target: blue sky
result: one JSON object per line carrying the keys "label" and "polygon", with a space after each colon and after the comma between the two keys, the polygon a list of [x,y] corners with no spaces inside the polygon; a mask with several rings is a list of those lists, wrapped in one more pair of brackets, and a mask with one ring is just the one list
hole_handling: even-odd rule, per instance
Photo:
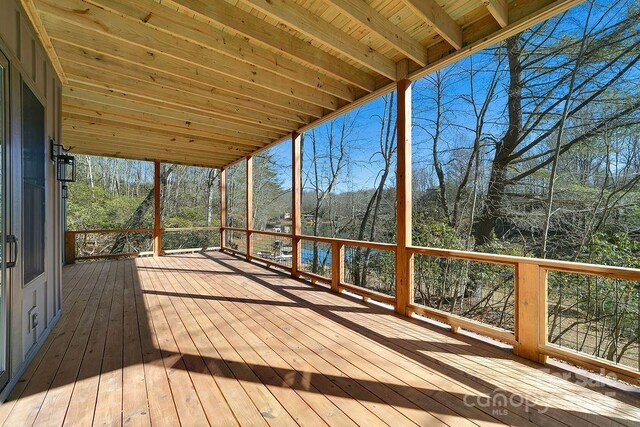
{"label": "blue sky", "polygon": [[[475,126],[475,116],[468,98],[472,92],[477,98],[476,105],[480,104],[487,93],[487,88],[499,60],[491,48],[476,54],[442,70],[446,83],[445,102],[448,112],[440,148],[443,152],[442,161],[449,164],[460,160],[457,152],[470,146],[474,136],[471,128]],[[336,192],[340,192],[374,188],[383,167],[383,157],[378,153],[380,129],[380,117],[383,113],[384,98],[378,98],[361,107],[333,120],[336,128],[344,119],[353,124],[353,129],[348,142],[348,163],[336,187]],[[432,74],[415,82],[413,88],[414,125],[413,132],[413,169],[426,171],[433,180],[431,146],[435,103],[430,98],[434,95]],[[504,64],[488,114],[484,130],[486,134],[501,135],[504,131],[504,121],[507,77]],[[590,3],[584,3],[570,10],[562,19],[554,36],[578,34],[587,18]],[[269,149],[279,164],[280,179],[284,188],[290,188],[291,176],[291,144],[289,140]],[[611,20],[623,18],[626,10],[634,0],[617,2],[618,11],[610,13],[611,17],[602,21],[599,25],[610,25]],[[612,4],[608,0],[598,0],[591,18],[594,22],[602,16],[602,10]],[[314,129],[318,138],[325,141],[331,124],[327,122]],[[303,155],[305,169],[303,173],[303,183],[310,164],[311,150],[307,143]],[[472,64],[477,73],[472,91],[468,70]],[[396,178],[392,173],[388,185],[393,186]],[[327,165],[321,161],[320,166]]]}
{"label": "blue sky", "polygon": [[[475,136],[475,114],[469,99],[472,93],[476,96],[475,105],[479,108],[487,94],[490,81],[498,69],[497,85],[486,118],[483,135],[487,142],[486,156],[492,156],[491,136],[502,136],[505,130],[505,110],[508,79],[506,57],[498,58],[494,48],[488,48],[442,70],[445,80],[445,102],[448,112],[440,148],[443,162],[452,164],[461,159],[466,161],[464,153],[472,143]],[[336,188],[336,192],[374,188],[383,165],[382,156],[375,155],[378,145],[380,124],[377,117],[382,114],[384,104],[382,99],[378,98],[353,111],[346,114],[347,120],[353,120],[354,131],[350,140],[349,158],[351,166],[343,176]],[[414,125],[413,130],[413,168],[430,172],[433,161],[431,151],[434,110],[434,103],[428,99],[434,95],[431,75],[415,82],[413,88]],[[619,19],[624,19],[630,5],[638,3],[633,0],[625,0],[612,3],[606,0],[598,0],[589,16],[590,4],[587,2],[575,7],[562,16],[547,24],[560,22],[547,43],[555,43],[564,37],[574,38],[580,35],[588,18],[590,26],[606,27]],[[325,123],[314,129],[318,135],[326,135],[331,124]],[[547,57],[542,64],[553,69],[559,59]],[[544,77],[537,78],[536,83],[544,86],[548,84]],[[303,154],[308,166],[310,158],[308,147]],[[475,72],[472,89],[469,71],[472,67]],[[334,123],[346,119],[342,116],[334,119]],[[537,150],[546,149],[543,143]],[[564,97],[564,87],[559,91]],[[390,185],[396,179],[392,175]],[[290,159],[290,152],[285,153]]]}

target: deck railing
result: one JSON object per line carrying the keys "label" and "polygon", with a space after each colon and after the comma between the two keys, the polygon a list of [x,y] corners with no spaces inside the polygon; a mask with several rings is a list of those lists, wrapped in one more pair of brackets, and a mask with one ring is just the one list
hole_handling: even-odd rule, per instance
{"label": "deck railing", "polygon": [[[78,260],[107,259],[140,256],[149,256],[154,254],[154,228],[132,228],[128,229],[109,229],[71,230],[65,232],[65,262],[70,265]],[[173,247],[171,239],[158,239],[160,246],[158,252],[167,254],[181,252],[189,252],[218,249],[220,245],[218,240],[220,233],[220,227],[181,227],[179,228],[163,228],[159,230],[162,235],[187,233],[194,234],[211,234],[213,244],[204,244],[198,247]],[[119,248],[114,250],[114,242],[106,243],[107,236],[114,237],[122,237]],[[129,242],[135,235],[138,239],[133,250]],[[88,238],[94,236],[92,240]]]}
{"label": "deck railing", "polygon": [[[543,364],[549,356],[590,369],[615,375],[619,378],[636,384],[640,382],[640,359],[637,334],[640,330],[640,270],[629,268],[416,246],[408,246],[413,282],[410,303],[404,310],[408,316],[431,319],[449,325],[453,332],[464,330],[495,339],[513,346],[514,353]],[[294,273],[296,277],[323,284],[335,292],[354,294],[366,301],[376,301],[394,308],[398,302],[394,285],[393,267],[398,249],[396,244],[361,241],[236,228],[222,227],[221,234],[232,235],[243,244],[242,251],[228,246],[232,239],[223,240],[222,250],[268,266]],[[578,275],[584,278],[591,301],[580,301],[569,297],[558,275]],[[366,282],[353,271],[362,260],[374,256],[384,258],[375,264],[385,266],[384,274],[373,273]],[[627,310],[626,322],[636,322],[626,328],[627,337],[620,336],[620,328],[613,327],[613,338],[602,339],[604,333],[611,333],[611,324],[618,313],[604,313],[605,305],[614,310]],[[611,339],[619,340],[617,352],[624,346],[624,357],[612,351],[593,351],[599,347],[611,348]],[[289,241],[292,252],[297,246],[298,256],[287,256]],[[473,284],[472,289],[458,286],[464,279]],[[425,282],[436,287],[428,290],[418,288]],[[579,315],[580,310],[592,313],[583,320]],[[606,296],[594,295],[596,286]],[[560,313],[565,313],[565,319],[558,320]],[[298,265],[293,265],[293,259],[298,259]]]}

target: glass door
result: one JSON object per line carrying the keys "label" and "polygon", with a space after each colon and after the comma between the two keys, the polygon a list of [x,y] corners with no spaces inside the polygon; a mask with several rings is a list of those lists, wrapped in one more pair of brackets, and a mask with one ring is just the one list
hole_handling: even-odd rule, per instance
{"label": "glass door", "polygon": [[14,239],[7,239],[6,233],[8,206],[8,196],[5,176],[8,163],[6,153],[8,133],[8,96],[9,92],[8,71],[8,61],[0,51],[0,242],[6,242],[6,244],[0,244],[0,389],[4,388],[8,381],[8,324],[9,317],[8,280],[7,267],[11,267],[17,250]]}

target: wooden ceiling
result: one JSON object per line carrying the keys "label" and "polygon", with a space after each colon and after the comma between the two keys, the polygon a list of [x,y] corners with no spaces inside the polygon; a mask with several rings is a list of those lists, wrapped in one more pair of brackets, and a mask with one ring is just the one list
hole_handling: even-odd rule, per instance
{"label": "wooden ceiling", "polygon": [[216,167],[223,167],[289,136],[294,130],[301,132],[395,88],[395,80],[421,77],[569,8],[580,0],[421,0],[51,0],[22,0],[63,82],[63,142],[72,152]]}

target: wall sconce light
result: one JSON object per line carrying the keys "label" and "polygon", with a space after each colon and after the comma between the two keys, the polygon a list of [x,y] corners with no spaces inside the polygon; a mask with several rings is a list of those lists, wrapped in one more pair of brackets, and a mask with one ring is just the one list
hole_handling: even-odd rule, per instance
{"label": "wall sconce light", "polygon": [[[75,182],[76,176],[76,168],[75,157],[64,153],[66,151],[63,145],[59,144],[57,145],[53,139],[50,140],[51,148],[51,160],[56,163],[57,171],[57,180],[64,183],[71,182]],[[63,184],[63,196],[66,192],[67,186]]]}

